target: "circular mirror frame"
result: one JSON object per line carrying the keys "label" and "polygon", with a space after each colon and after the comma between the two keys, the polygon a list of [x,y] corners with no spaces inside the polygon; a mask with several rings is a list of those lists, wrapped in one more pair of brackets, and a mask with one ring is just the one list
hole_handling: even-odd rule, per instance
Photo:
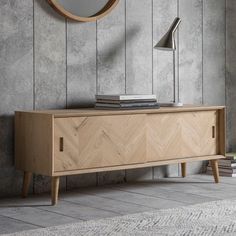
{"label": "circular mirror frame", "polygon": [[65,17],[77,21],[86,22],[90,22],[95,21],[105,16],[109,13],[115,8],[119,1],[120,0],[109,0],[109,2],[98,12],[96,14],[89,17],[83,17],[75,15],[64,9],[57,1],[58,0],[48,0],[49,4],[59,13]]}

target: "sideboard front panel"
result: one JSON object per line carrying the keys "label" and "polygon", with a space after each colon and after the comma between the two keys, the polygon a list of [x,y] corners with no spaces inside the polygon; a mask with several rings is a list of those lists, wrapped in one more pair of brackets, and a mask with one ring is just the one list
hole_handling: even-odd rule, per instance
{"label": "sideboard front panel", "polygon": [[191,157],[198,156],[213,155],[217,154],[217,122],[216,111],[200,111],[198,112],[181,112],[175,113],[153,114],[147,115],[147,157],[148,161],[168,160],[171,159]]}
{"label": "sideboard front panel", "polygon": [[105,167],[129,164],[142,163],[146,162],[146,140],[145,119],[146,115],[142,114],[138,115],[127,115],[105,116],[81,117],[56,118],[54,122],[54,172]]}

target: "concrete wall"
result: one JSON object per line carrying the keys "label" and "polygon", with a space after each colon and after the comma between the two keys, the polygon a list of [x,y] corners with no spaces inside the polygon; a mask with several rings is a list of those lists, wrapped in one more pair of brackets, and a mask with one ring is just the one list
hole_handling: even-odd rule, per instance
{"label": "concrete wall", "polygon": [[[171,53],[153,50],[154,45],[167,29],[172,21],[177,16],[181,17],[182,21],[177,37],[178,50],[176,54],[176,73],[180,80],[180,98],[185,103],[220,105],[225,104],[225,96],[229,106],[233,100],[235,83],[233,79],[236,72],[233,65],[236,58],[231,48],[235,50],[236,34],[234,30],[236,23],[235,13],[236,9],[236,0],[204,0],[121,0],[118,6],[111,14],[97,22],[89,23],[83,23],[73,22],[62,17],[52,10],[45,0],[0,0],[0,7],[0,179],[0,196],[19,194],[22,182],[21,173],[14,170],[13,145],[13,114],[15,110],[29,109],[70,108],[93,105],[95,93],[156,93],[159,100],[163,101],[172,100],[172,77],[173,73]],[[178,165],[163,167],[76,176],[62,178],[61,186],[62,190],[88,185],[92,185],[141,179],[151,179],[163,176],[176,176],[180,173]],[[31,190],[37,193],[48,191],[50,187],[50,178],[35,175]],[[229,116],[229,147],[236,147],[236,125],[233,119],[236,115],[236,108],[230,106],[232,112]],[[228,12],[227,19],[227,43],[231,46],[227,50],[227,84],[225,88],[226,16],[226,3]],[[203,163],[196,163],[188,166],[188,173],[200,172],[203,167]]]}
{"label": "concrete wall", "polygon": [[228,143],[227,141],[229,151],[236,151],[236,92],[235,94],[236,88],[236,29],[235,31],[236,23],[236,1],[232,0],[227,0],[226,11],[227,11],[226,24],[226,97],[228,124],[227,122]]}

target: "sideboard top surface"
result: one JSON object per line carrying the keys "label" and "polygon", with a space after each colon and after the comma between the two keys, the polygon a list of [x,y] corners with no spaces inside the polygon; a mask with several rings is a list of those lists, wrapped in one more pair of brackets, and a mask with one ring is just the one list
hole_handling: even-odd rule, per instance
{"label": "sideboard top surface", "polygon": [[93,116],[110,115],[141,114],[148,114],[165,113],[184,112],[203,111],[207,111],[224,109],[226,107],[222,106],[200,106],[186,105],[182,107],[162,107],[159,109],[143,109],[117,110],[103,109],[105,110],[99,109],[90,108],[76,109],[71,109],[51,110],[47,110],[25,111],[15,111],[18,112],[28,113],[39,114],[44,114],[54,116],[55,118],[59,118],[75,116]]}

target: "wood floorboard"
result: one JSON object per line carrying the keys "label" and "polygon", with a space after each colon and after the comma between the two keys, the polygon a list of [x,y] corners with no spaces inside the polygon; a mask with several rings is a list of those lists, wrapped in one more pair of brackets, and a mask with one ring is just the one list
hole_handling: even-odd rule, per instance
{"label": "wood floorboard", "polygon": [[3,208],[22,207],[28,207],[47,206],[51,206],[51,202],[50,195],[48,194],[30,194],[27,198],[23,198],[19,196],[17,197],[13,197],[5,198],[0,200],[0,209]]}
{"label": "wood floorboard", "polygon": [[11,218],[11,219],[20,220],[36,226],[43,227],[45,227],[69,223],[76,222],[79,220],[68,216],[61,216],[61,215],[50,212],[43,211],[43,210],[31,207],[12,207],[10,208],[1,208],[0,211],[0,215],[3,216]]}
{"label": "wood floorboard", "polygon": [[142,195],[121,190],[114,187],[109,187],[111,188],[106,188],[98,189],[95,191],[85,191],[85,194],[98,196],[106,199],[110,199],[115,200],[121,202],[134,204],[138,206],[139,207],[140,206],[149,207],[155,209],[161,209],[172,208],[185,205],[185,203],[174,200],[170,200],[151,196],[146,195]]}
{"label": "wood floorboard", "polygon": [[36,226],[26,222],[23,222],[23,221],[10,218],[11,217],[0,216],[0,234],[8,234],[17,232],[25,230],[28,230],[40,228],[41,227]]}
{"label": "wood floorboard", "polygon": [[[220,176],[220,183],[229,186],[227,185],[231,185],[236,186],[236,178],[235,178]],[[212,176],[208,175],[204,174],[206,175],[199,175],[189,176],[193,179],[194,178],[204,181],[208,182],[207,181],[211,182],[210,181],[212,180]]]}
{"label": "wood floorboard", "polygon": [[133,186],[128,188],[126,187],[114,187],[115,189],[119,189],[127,192],[139,194],[146,196],[156,197],[157,199],[161,198],[162,199],[167,199],[173,201],[177,201],[181,203],[185,203],[187,205],[191,204],[195,204],[210,201],[218,200],[217,198],[213,197],[202,196],[197,194],[194,194],[190,192],[173,191],[168,189],[164,189],[160,187],[153,186],[153,184],[149,185],[139,184],[139,185],[135,187]]}
{"label": "wood floorboard", "polygon": [[[91,220],[105,218],[112,217],[120,215],[118,213],[106,210],[91,207],[80,204],[75,203],[68,201],[61,201],[61,203],[59,203],[55,206],[47,207],[37,207],[42,210],[61,215],[63,214],[63,215],[78,219],[83,221],[87,220]],[[78,198],[80,197],[78,194]]]}
{"label": "wood floorboard", "polygon": [[145,181],[134,183],[129,183],[83,188],[70,192],[60,193],[59,198],[58,206],[51,206],[50,198],[50,194],[32,195],[25,199],[16,198],[0,199],[0,234],[7,233],[18,232],[22,230],[34,229],[40,227],[44,227],[82,221],[129,214],[159,209],[170,208],[199,203],[229,198],[236,198],[236,178],[230,178],[222,177],[219,184],[214,184],[212,176],[206,175],[195,175],[184,178],[170,178],[160,179],[153,181]]}
{"label": "wood floorboard", "polygon": [[[213,183],[215,182],[209,181],[211,176],[207,176],[206,178],[197,178],[199,177],[194,178],[190,176],[190,177],[178,182],[173,181],[173,180],[169,183],[167,179],[160,180],[162,181],[156,185],[161,189],[164,189],[179,192],[184,192],[187,194],[193,194],[198,195],[202,197],[214,198],[219,199],[225,199],[226,192],[228,198],[235,198],[236,196],[236,185],[228,184],[221,182],[218,184]],[[232,178],[229,179],[232,180]]]}
{"label": "wood floorboard", "polygon": [[137,206],[137,204],[122,202],[115,200],[102,197],[94,195],[90,195],[82,193],[70,193],[70,196],[65,196],[64,194],[62,200],[75,203],[79,203],[80,205],[87,206],[95,208],[106,211],[111,211],[117,214],[123,215],[126,214],[141,212],[153,210],[152,209],[151,207],[141,206]]}

